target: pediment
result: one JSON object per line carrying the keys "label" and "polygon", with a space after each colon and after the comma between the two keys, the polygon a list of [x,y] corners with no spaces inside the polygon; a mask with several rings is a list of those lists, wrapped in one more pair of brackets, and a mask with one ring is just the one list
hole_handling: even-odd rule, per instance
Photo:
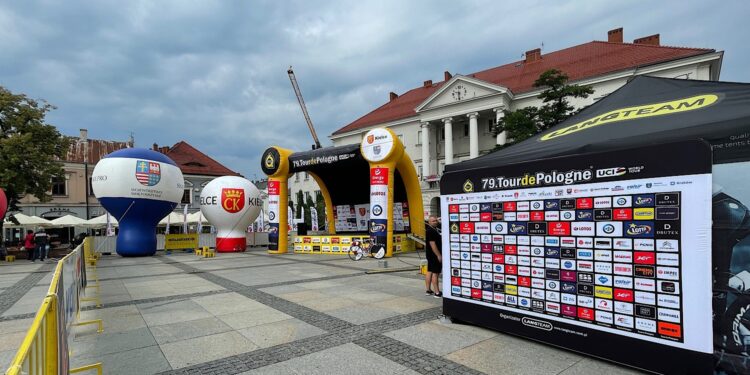
{"label": "pediment", "polygon": [[450,80],[418,106],[414,111],[420,112],[439,107],[466,102],[476,99],[494,95],[507,93],[509,92],[507,88],[474,78],[458,75]]}

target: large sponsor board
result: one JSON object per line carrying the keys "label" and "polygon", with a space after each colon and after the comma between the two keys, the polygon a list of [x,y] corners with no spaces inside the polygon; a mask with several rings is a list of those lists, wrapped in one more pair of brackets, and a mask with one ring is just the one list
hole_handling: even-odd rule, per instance
{"label": "large sponsor board", "polygon": [[[711,367],[711,278],[710,201],[711,197],[710,150],[701,142],[653,148],[553,159],[446,176],[442,184],[442,212],[448,212],[449,220],[443,220],[444,266],[444,309],[447,315],[647,369],[669,372]],[[638,357],[623,348],[635,345],[640,348]]]}

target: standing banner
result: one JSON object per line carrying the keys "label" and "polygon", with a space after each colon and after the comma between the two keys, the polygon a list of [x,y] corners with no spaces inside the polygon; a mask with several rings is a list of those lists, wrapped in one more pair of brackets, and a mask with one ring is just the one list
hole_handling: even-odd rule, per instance
{"label": "standing banner", "polygon": [[188,232],[188,225],[187,220],[189,205],[187,204],[186,203],[183,207],[183,234],[187,234]]}
{"label": "standing banner", "polygon": [[370,237],[374,243],[385,245],[387,240],[388,226],[388,211],[387,213],[389,194],[388,184],[389,178],[389,168],[376,167],[370,169]]}
{"label": "standing banner", "polygon": [[203,226],[202,223],[203,219],[202,215],[202,211],[199,211],[199,214],[197,228],[196,232],[200,234],[202,231]]}
{"label": "standing banner", "polygon": [[269,232],[269,250],[279,250],[278,246],[279,240],[279,213],[280,207],[279,196],[280,192],[279,185],[279,181],[275,180],[269,179],[267,187],[268,193],[268,200]]}
{"label": "standing banner", "polygon": [[288,211],[287,215],[288,219],[288,223],[287,226],[289,231],[296,230],[295,217],[296,219],[293,208],[290,206],[288,206]]}
{"label": "standing banner", "polygon": [[107,211],[106,218],[106,235],[107,237],[111,237],[115,236],[115,232],[114,227],[111,220],[111,216]]}
{"label": "standing banner", "polygon": [[444,268],[444,314],[458,319],[660,373],[713,373],[712,311],[711,148],[704,141],[687,141],[617,151],[562,157],[490,168],[471,169],[446,173],[441,181],[441,210],[449,215],[442,225]]}
{"label": "standing banner", "polygon": [[319,230],[317,209],[313,206],[310,207],[311,223],[311,230],[313,231],[317,231]]}

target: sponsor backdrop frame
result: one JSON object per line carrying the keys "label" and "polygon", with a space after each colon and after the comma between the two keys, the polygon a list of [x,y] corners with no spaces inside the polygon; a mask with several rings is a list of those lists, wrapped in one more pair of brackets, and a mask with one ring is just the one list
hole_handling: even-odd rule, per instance
{"label": "sponsor backdrop frame", "polygon": [[[322,193],[326,208],[326,230],[329,235],[356,235],[356,233],[343,233],[342,227],[336,228],[336,208],[369,205],[370,218],[365,229],[372,239],[385,246],[388,258],[400,250],[394,244],[394,231],[397,226],[394,217],[394,202],[398,202],[403,214],[398,227],[419,237],[424,237],[423,205],[419,180],[413,162],[404,151],[404,146],[391,130],[377,127],[366,134],[361,144],[355,144],[324,148],[295,153],[289,150],[274,146],[267,149],[261,159],[261,168],[269,178],[268,189],[270,229],[269,236],[269,253],[284,253],[288,251],[287,241],[288,179],[293,173],[306,172],[315,179]],[[350,231],[358,232],[355,225]],[[412,246],[399,246],[406,249]]]}
{"label": "sponsor backdrop frame", "polygon": [[[702,139],[711,144],[713,160],[713,184],[711,216],[713,220],[711,256],[712,272],[712,297],[691,301],[691,305],[713,306],[713,325],[708,320],[697,323],[712,327],[714,370],[729,373],[749,373],[750,369],[748,328],[745,323],[750,320],[750,268],[750,189],[746,179],[750,170],[750,84],[669,79],[639,76],[606,97],[548,131],[505,149],[469,161],[447,166],[445,176],[464,174],[483,168],[499,168],[532,160],[540,160],[588,153],[630,149],[673,142]],[[709,373],[714,372],[701,367],[685,370],[685,373]],[[649,353],[650,346],[638,344],[639,353]],[[446,310],[455,302],[445,299]],[[588,340],[578,339],[582,344]],[[597,355],[589,350],[582,351]]]}

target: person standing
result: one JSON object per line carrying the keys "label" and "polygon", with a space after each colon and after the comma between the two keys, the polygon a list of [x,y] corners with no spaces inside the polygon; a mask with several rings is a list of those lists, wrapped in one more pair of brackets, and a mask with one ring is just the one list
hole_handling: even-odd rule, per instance
{"label": "person standing", "polygon": [[28,260],[32,261],[34,260],[35,248],[35,241],[34,232],[31,230],[27,230],[27,232],[24,238],[24,247],[27,252],[27,256]]}
{"label": "person standing", "polygon": [[438,229],[438,219],[435,215],[428,218],[428,224],[426,228],[426,258],[428,263],[427,270],[425,277],[426,295],[432,295],[436,298],[442,298],[439,285],[439,277],[442,271],[442,242],[441,235]]}
{"label": "person standing", "polygon": [[42,262],[43,261],[49,240],[49,236],[42,227],[34,234],[35,252],[34,259],[31,261],[34,262],[38,256]]}

